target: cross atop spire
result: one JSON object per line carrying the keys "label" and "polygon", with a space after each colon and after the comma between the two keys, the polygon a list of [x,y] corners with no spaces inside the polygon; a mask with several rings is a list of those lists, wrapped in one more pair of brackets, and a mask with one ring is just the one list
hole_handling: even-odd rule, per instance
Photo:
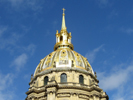
{"label": "cross atop spire", "polygon": [[62,11],[63,9],[63,15],[65,11],[65,10],[63,7]]}

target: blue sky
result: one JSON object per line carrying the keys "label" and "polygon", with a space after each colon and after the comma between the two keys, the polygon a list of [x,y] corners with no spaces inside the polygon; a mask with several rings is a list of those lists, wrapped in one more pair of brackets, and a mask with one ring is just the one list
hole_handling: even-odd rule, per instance
{"label": "blue sky", "polygon": [[99,80],[99,84],[102,89],[109,95],[110,100],[133,100],[133,83],[132,79],[133,75],[133,0],[0,0],[0,81],[0,100],[24,100],[26,97],[25,92],[28,91],[30,79],[31,74],[33,74],[36,67],[39,64],[40,60],[53,51],[53,48],[55,44],[55,36],[56,30],[61,30],[62,10],[63,6],[66,10],[66,24],[68,32],[72,32],[72,42],[74,46],[74,50],[86,57],[87,57],[94,71],[96,71]]}

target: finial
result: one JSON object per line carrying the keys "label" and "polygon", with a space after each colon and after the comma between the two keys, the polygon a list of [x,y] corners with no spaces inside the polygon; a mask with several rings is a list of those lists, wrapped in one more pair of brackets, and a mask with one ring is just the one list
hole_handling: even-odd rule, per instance
{"label": "finial", "polygon": [[64,14],[65,10],[63,7],[62,11],[63,10],[62,23],[61,31],[62,30],[66,30],[65,19],[65,12]]}
{"label": "finial", "polygon": [[65,13],[65,9],[63,7],[62,11],[63,9],[63,14],[65,14],[64,11]]}

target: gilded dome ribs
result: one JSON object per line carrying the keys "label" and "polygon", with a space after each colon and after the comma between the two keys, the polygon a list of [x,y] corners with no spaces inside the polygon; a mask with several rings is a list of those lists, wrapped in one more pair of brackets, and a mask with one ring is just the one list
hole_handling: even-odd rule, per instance
{"label": "gilded dome ribs", "polygon": [[[47,69],[47,67],[55,68],[56,65],[56,69],[58,67],[68,67],[72,68],[73,67],[77,68],[86,69],[88,71],[92,72],[94,74],[90,64],[89,63],[86,58],[81,55],[78,53],[70,49],[65,48],[63,49],[59,49],[51,53],[43,59],[41,60],[38,66],[40,66],[40,70],[39,72],[41,72],[46,69]],[[38,68],[36,69],[38,70]],[[35,71],[37,72],[39,71],[37,71]]]}

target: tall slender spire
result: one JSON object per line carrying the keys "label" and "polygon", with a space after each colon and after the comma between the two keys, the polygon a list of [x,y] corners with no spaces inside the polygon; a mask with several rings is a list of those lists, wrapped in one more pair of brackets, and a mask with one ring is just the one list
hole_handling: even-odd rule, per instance
{"label": "tall slender spire", "polygon": [[62,20],[62,25],[61,30],[66,30],[67,29],[65,23],[65,12],[64,14],[65,10],[63,7],[62,11],[63,9]]}

